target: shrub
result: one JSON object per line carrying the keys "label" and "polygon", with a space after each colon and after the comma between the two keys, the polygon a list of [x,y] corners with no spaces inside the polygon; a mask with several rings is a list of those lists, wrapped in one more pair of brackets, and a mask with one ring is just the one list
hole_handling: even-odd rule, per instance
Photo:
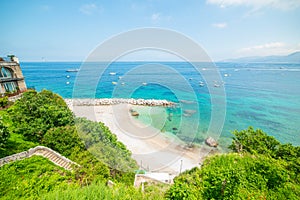
{"label": "shrub", "polygon": [[0,150],[4,148],[6,145],[8,141],[10,134],[7,127],[3,124],[2,118],[0,116]]}
{"label": "shrub", "polygon": [[63,99],[59,96],[47,90],[43,90],[42,92],[30,91],[24,93],[22,98],[17,101],[8,111],[11,117],[12,123],[13,121],[14,132],[20,134],[24,135],[27,140],[38,142],[42,142],[41,141],[44,135],[48,130],[54,127],[58,127],[68,125],[72,125],[74,122],[73,114],[68,108],[66,104]]}
{"label": "shrub", "polygon": [[70,156],[73,152],[76,147],[80,150],[85,150],[84,144],[79,137],[76,130],[76,127],[67,125],[68,126],[60,127],[50,128],[44,136],[42,142],[42,144],[60,153],[65,156]]}
{"label": "shrub", "polygon": [[0,98],[0,106],[1,108],[5,108],[8,104],[9,103],[8,98],[7,96]]}

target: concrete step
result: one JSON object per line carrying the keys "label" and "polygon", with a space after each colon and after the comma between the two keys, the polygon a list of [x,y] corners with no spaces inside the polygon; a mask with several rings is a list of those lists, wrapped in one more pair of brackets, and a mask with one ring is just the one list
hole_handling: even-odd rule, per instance
{"label": "concrete step", "polygon": [[58,161],[58,165],[63,166],[64,163],[65,165],[65,161],[61,159]]}
{"label": "concrete step", "polygon": [[52,153],[44,151],[44,154],[43,155],[48,158],[49,156],[50,158],[51,154]]}
{"label": "concrete step", "polygon": [[52,162],[58,163],[57,162],[59,158],[55,156],[51,157],[53,158],[50,158]]}
{"label": "concrete step", "polygon": [[61,168],[62,167],[66,169],[68,165],[68,164],[69,163],[65,162],[61,164]]}
{"label": "concrete step", "polygon": [[51,155],[47,158],[53,162],[56,158],[56,156]]}

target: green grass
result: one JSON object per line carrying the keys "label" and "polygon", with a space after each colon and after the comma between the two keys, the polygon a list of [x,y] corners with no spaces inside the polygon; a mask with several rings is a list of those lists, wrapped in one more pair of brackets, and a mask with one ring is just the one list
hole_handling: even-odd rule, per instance
{"label": "green grass", "polygon": [[35,147],[39,145],[40,144],[29,141],[25,141],[22,135],[13,133],[11,133],[6,146],[5,151],[0,151],[0,158],[25,151],[29,150],[31,148]]}
{"label": "green grass", "polygon": [[58,188],[66,187],[68,186],[70,188],[79,187],[75,179],[75,175],[71,172],[67,171],[62,168],[55,165],[47,159],[40,156],[32,156],[32,157],[5,165],[0,168],[0,199],[39,199],[42,194],[52,191]]}
{"label": "green grass", "polygon": [[36,143],[29,141],[24,140],[24,138],[22,135],[14,133],[12,129],[12,122],[6,110],[0,110],[0,118],[2,118],[3,123],[8,129],[10,133],[10,138],[9,136],[8,142],[5,148],[5,150],[0,151],[0,158],[24,151],[25,151],[38,145],[38,143]]}
{"label": "green grass", "polygon": [[136,200],[134,199],[140,200],[147,199],[160,200],[165,198],[163,192],[169,187],[166,185],[154,185],[146,187],[145,192],[143,192],[139,189],[123,184],[117,184],[110,188],[103,182],[97,182],[90,185],[80,188],[61,188],[45,195],[40,199],[49,200],[55,200],[53,199],[62,200],[92,200],[99,199],[104,200],[108,199],[119,200]]}

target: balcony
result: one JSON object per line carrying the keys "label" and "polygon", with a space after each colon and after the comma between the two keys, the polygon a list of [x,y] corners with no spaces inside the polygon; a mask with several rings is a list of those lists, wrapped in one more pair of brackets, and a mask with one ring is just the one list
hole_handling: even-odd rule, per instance
{"label": "balcony", "polygon": [[5,78],[0,78],[0,83],[11,82],[15,81],[19,81],[24,80],[24,77],[20,78],[7,78],[3,77]]}

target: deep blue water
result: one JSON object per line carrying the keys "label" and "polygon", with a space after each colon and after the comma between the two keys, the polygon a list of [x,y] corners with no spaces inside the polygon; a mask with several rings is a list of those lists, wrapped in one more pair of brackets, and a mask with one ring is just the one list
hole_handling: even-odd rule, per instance
{"label": "deep blue water", "polygon": [[[51,62],[31,63],[27,62],[21,64],[25,78],[28,87],[34,87],[39,91],[43,89],[51,90],[65,98],[80,97],[113,97],[155,99],[166,99],[177,102],[183,100],[177,109],[168,109],[168,113],[172,113],[171,118],[165,123],[165,130],[172,131],[178,134],[173,128],[178,128],[178,124],[182,123],[184,138],[189,140],[189,135],[194,135],[201,140],[206,136],[212,116],[211,111],[216,108],[221,110],[219,103],[213,103],[212,98],[222,99],[221,92],[223,83],[215,80],[215,77],[209,74],[209,68],[204,64],[199,64],[201,72],[196,71],[191,64],[182,62],[166,62],[150,64],[139,62],[121,62],[113,63],[104,71],[104,63],[90,63],[85,65],[80,72],[66,72],[67,69],[76,69],[81,67],[81,63],[63,62]],[[282,142],[300,146],[300,64],[248,64],[226,63],[216,63],[217,68],[224,85],[226,108],[225,122],[220,141],[225,145],[230,141],[231,131],[235,129],[244,129],[250,126],[262,129]],[[195,114],[188,116],[183,116],[185,110],[198,110]],[[198,130],[192,127],[195,121],[199,122]],[[210,91],[206,85],[221,85],[220,87],[212,87]],[[203,87],[199,86],[199,81],[204,83]],[[110,75],[109,72],[116,72],[116,75]],[[103,75],[97,73],[103,71]]]}

